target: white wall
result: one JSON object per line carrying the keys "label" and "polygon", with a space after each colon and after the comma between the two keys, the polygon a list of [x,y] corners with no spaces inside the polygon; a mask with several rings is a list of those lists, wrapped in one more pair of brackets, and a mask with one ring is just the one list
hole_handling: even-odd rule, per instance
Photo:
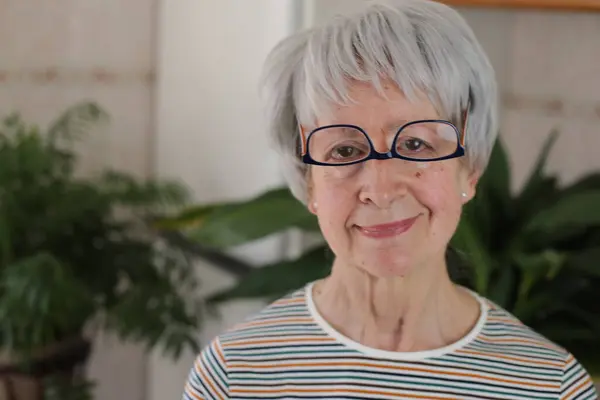
{"label": "white wall", "polygon": [[[293,31],[300,22],[302,2],[289,0],[179,0],[163,1],[159,13],[159,31],[157,69],[155,165],[158,176],[182,179],[191,187],[198,201],[213,201],[252,196],[282,182],[274,153],[268,146],[258,98],[258,76],[266,54],[283,37]],[[176,364],[154,353],[149,360],[147,396],[148,400],[180,399],[184,383],[195,355],[187,354]],[[222,308],[223,320],[209,320],[200,335],[205,343],[228,326],[262,307],[261,303],[241,302]],[[281,244],[275,239],[240,249],[235,252],[253,262],[265,262],[281,252]],[[202,282],[202,291],[206,293],[232,283],[233,278],[204,265],[198,265],[198,273]]]}

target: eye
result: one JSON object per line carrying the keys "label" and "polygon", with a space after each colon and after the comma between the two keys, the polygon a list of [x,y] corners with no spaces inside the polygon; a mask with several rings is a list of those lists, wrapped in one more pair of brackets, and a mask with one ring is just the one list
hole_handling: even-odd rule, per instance
{"label": "eye", "polygon": [[400,145],[399,146],[401,151],[418,152],[427,149],[432,149],[426,142],[418,138],[410,137],[400,141]]}
{"label": "eye", "polygon": [[357,158],[361,156],[362,152],[361,150],[355,147],[345,145],[347,146],[340,146],[333,149],[331,154],[332,158],[338,160],[342,160],[354,158]]}
{"label": "eye", "polygon": [[345,163],[349,162],[358,161],[367,157],[369,152],[368,144],[362,143],[339,143],[331,147],[331,149],[327,153],[327,158],[326,162],[339,163]]}

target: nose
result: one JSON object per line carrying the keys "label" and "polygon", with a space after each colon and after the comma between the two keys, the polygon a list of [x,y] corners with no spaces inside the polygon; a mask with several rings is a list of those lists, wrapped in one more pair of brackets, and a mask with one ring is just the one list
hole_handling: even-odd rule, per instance
{"label": "nose", "polygon": [[406,165],[408,161],[392,159],[386,160],[369,160],[363,163],[364,164],[361,176],[357,178],[361,180],[361,190],[359,194],[359,199],[362,203],[375,205],[379,208],[384,209],[389,208],[393,202],[405,196],[408,191],[408,176],[410,168]]}

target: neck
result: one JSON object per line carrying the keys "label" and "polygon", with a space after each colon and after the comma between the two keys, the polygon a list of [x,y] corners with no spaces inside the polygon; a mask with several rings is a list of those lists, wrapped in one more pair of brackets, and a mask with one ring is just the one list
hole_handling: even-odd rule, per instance
{"label": "neck", "polygon": [[420,351],[436,349],[455,342],[465,336],[472,328],[478,319],[480,312],[478,301],[464,289],[453,284],[448,276],[445,261],[440,265],[419,269],[421,273],[408,275],[404,277],[376,277],[359,268],[345,265],[336,259],[329,277],[315,285],[313,294],[316,306],[323,317],[338,331],[349,338],[366,346],[392,351]]}

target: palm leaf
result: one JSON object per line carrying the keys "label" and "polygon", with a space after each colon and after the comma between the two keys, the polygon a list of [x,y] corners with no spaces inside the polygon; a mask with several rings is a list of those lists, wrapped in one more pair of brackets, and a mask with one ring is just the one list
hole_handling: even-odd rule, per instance
{"label": "palm leaf", "polygon": [[307,252],[295,260],[278,262],[258,268],[238,281],[234,287],[211,296],[208,300],[214,303],[228,300],[246,298],[275,298],[297,289],[312,281],[325,277],[330,270],[331,262],[326,247],[318,247]]}
{"label": "palm leaf", "polygon": [[543,181],[544,177],[543,173],[551,150],[558,137],[558,131],[552,131],[546,140],[539,155],[532,172],[526,184],[524,186],[521,198],[529,198],[534,197],[541,181]]}
{"label": "palm leaf", "polygon": [[229,205],[215,209],[203,217],[202,222],[186,233],[188,237],[211,247],[223,249],[239,245],[271,235],[296,226],[307,227],[307,222],[314,218],[308,211],[305,206],[301,203],[286,189],[275,189],[249,201],[235,205]]}
{"label": "palm leaf", "polygon": [[517,307],[522,303],[526,302],[532,288],[544,279],[553,279],[558,273],[563,266],[567,255],[558,252],[554,250],[547,250],[542,252],[533,254],[519,254],[514,257],[515,264],[518,266],[521,272],[517,302]]}
{"label": "palm leaf", "polygon": [[239,203],[234,203],[232,204],[212,204],[195,206],[185,209],[177,215],[172,217],[159,217],[152,222],[153,226],[158,229],[171,231],[176,230],[181,230],[183,231],[191,229],[202,223],[205,217],[215,212],[219,209],[225,208],[228,211],[239,205]]}
{"label": "palm leaf", "polygon": [[600,190],[595,190],[581,193],[577,193],[562,198],[548,208],[541,210],[530,219],[525,227],[525,233],[533,235],[537,232],[556,232],[566,227],[577,228],[586,228],[594,226],[600,226]]}
{"label": "palm leaf", "polygon": [[600,173],[592,173],[585,176],[564,188],[561,192],[561,196],[564,197],[577,193],[586,192],[590,190],[600,190]]}
{"label": "palm leaf", "polygon": [[515,292],[514,288],[516,287],[517,277],[515,271],[507,264],[506,266],[499,268],[494,279],[490,280],[488,295],[489,299],[501,307],[509,309],[511,304],[514,300]]}
{"label": "palm leaf", "polygon": [[510,180],[510,169],[507,155],[503,145],[500,139],[498,139],[492,151],[488,165],[485,172],[481,177],[478,183],[475,198],[465,206],[465,214],[469,216],[482,240],[488,247],[499,244],[504,238],[504,231],[503,227],[512,220],[512,209],[510,206],[511,199]]}
{"label": "palm leaf", "polygon": [[577,253],[570,256],[566,261],[565,269],[576,271],[579,273],[583,273],[589,276],[600,278],[600,247],[593,247]]}
{"label": "palm leaf", "polygon": [[540,202],[551,200],[557,190],[555,178],[544,176],[544,170],[551,150],[558,137],[558,131],[552,131],[545,142],[536,162],[534,168],[524,186],[516,201],[515,207],[517,220],[521,221],[534,210],[540,206]]}
{"label": "palm leaf", "polygon": [[108,119],[108,114],[96,104],[92,102],[83,102],[69,108],[51,124],[48,130],[48,139],[51,144],[55,145],[60,140],[68,143],[78,139],[88,131],[91,126],[97,123]]}
{"label": "palm leaf", "polygon": [[189,201],[190,195],[187,187],[180,183],[169,181],[165,182],[153,180],[141,181],[128,174],[116,171],[108,170],[102,173],[99,180],[99,184],[104,195],[114,200],[116,203],[130,207],[159,208],[180,207],[184,205]]}
{"label": "palm leaf", "polygon": [[474,281],[475,289],[481,294],[487,293],[490,275],[493,268],[492,260],[481,240],[476,230],[470,222],[468,218],[462,218],[456,231],[452,239],[451,245],[461,254],[466,258],[474,276]]}
{"label": "palm leaf", "polygon": [[65,264],[51,254],[44,251],[5,266],[0,277],[0,289],[3,295],[0,305],[0,335],[4,347],[19,350],[26,350],[47,345],[58,339],[55,335],[59,332],[72,332],[82,327],[94,308],[93,300],[83,286]]}
{"label": "palm leaf", "polygon": [[44,390],[44,400],[94,400],[93,391],[96,385],[84,377],[78,376],[68,377],[57,375],[53,375],[44,378],[43,386]]}
{"label": "palm leaf", "polygon": [[[534,294],[520,302],[516,302],[515,306],[510,311],[525,324],[531,325],[531,321],[535,319],[536,314],[541,310],[548,309],[550,304],[556,306],[557,301],[556,294],[547,291]],[[537,327],[533,326],[534,330]]]}

